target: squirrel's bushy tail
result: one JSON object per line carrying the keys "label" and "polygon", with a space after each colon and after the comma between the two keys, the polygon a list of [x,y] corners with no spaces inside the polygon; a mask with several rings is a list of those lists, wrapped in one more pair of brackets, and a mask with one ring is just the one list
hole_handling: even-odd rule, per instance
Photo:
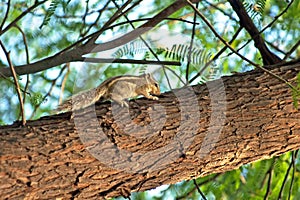
{"label": "squirrel's bushy tail", "polygon": [[50,113],[55,114],[63,112],[68,112],[74,110],[78,110],[89,106],[93,104],[97,101],[105,94],[106,90],[105,90],[101,87],[97,87],[97,88],[81,92],[69,98],[64,102],[57,107],[57,108]]}

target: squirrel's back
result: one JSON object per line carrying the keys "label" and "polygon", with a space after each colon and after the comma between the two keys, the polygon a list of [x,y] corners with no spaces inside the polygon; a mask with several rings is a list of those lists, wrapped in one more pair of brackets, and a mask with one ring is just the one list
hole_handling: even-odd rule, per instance
{"label": "squirrel's back", "polygon": [[110,99],[118,103],[122,106],[129,106],[125,100],[126,99],[138,96],[138,95],[142,95],[150,99],[157,100],[158,98],[151,95],[151,94],[156,95],[160,95],[160,91],[159,86],[156,80],[149,74],[144,74],[139,76],[129,75],[116,76],[108,79],[101,83],[97,88],[82,92],[78,94],[73,96],[65,101],[63,104],[58,107],[57,111],[65,111],[78,110],[89,106],[93,104],[101,98],[105,100]]}

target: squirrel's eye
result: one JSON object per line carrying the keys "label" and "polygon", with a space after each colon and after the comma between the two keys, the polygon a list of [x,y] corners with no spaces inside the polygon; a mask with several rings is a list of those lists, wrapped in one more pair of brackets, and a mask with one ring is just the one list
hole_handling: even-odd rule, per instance
{"label": "squirrel's eye", "polygon": [[156,83],[154,83],[155,87],[159,88],[158,87],[158,84]]}

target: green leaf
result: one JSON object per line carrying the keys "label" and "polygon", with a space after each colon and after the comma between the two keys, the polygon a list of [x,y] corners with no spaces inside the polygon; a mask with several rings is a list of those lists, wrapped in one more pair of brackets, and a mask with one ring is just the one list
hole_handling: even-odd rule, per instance
{"label": "green leaf", "polygon": [[58,0],[52,0],[52,1],[49,8],[48,9],[45,16],[43,21],[39,28],[41,29],[42,27],[47,25],[49,22],[51,18],[51,17],[54,13],[60,1]]}
{"label": "green leaf", "polygon": [[33,93],[33,94],[30,98],[30,102],[34,105],[39,105],[43,100],[43,95],[39,92],[35,92],[37,93]]}

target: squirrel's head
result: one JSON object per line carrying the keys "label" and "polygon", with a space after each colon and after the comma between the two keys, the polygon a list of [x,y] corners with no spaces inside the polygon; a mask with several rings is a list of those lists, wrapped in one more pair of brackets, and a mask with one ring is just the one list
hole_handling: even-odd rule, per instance
{"label": "squirrel's head", "polygon": [[147,84],[150,90],[150,94],[151,93],[154,95],[158,95],[162,94],[160,92],[160,88],[158,82],[153,78],[151,74],[147,73],[148,74],[144,74],[146,81],[147,79]]}

